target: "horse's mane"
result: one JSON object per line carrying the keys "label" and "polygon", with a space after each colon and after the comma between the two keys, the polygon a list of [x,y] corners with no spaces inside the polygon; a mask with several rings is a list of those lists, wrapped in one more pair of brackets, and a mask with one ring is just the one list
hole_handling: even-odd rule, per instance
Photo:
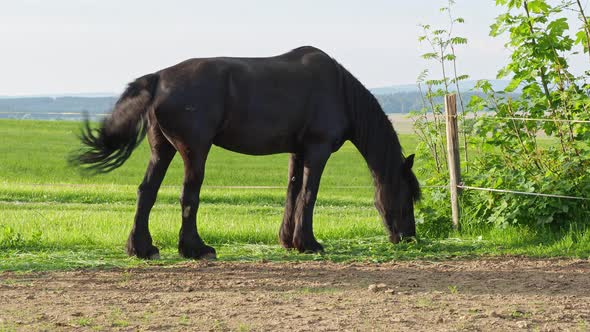
{"label": "horse's mane", "polygon": [[401,167],[405,160],[399,140],[391,122],[372,93],[357,79],[347,70],[343,66],[336,62],[341,84],[341,89],[344,94],[349,114],[353,120],[354,126],[351,140],[366,160],[373,176],[377,192],[384,189],[384,185],[397,185],[401,176],[408,176],[410,194],[415,201],[420,198],[420,188],[417,180],[413,173],[403,174]]}

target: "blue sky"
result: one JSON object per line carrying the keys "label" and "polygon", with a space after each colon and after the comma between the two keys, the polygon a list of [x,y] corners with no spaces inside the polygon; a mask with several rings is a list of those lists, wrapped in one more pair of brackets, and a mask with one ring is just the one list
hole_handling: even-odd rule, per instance
{"label": "blue sky", "polygon": [[[39,0],[4,1],[0,15],[0,43],[1,47],[0,76],[0,95],[15,95],[102,92],[119,92],[134,78],[174,64],[190,57],[225,56],[266,56],[279,54],[301,45],[312,45],[323,49],[344,65],[368,87],[374,87],[415,82],[417,76],[427,63],[419,58],[427,49],[417,41],[420,23],[442,24],[446,17],[437,10],[447,2],[443,0],[377,0],[369,1],[323,0],[275,1],[267,0],[233,1],[189,1]],[[466,23],[455,31],[469,39],[469,47],[458,50],[460,71],[476,78],[493,78],[508,56],[502,41],[488,36],[489,26],[499,11],[491,0],[457,0],[455,15],[465,17]]]}

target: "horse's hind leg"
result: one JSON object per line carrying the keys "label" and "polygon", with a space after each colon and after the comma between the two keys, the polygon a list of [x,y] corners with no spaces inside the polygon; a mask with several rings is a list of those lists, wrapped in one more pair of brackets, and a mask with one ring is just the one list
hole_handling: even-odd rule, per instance
{"label": "horse's hind leg", "polygon": [[301,189],[303,176],[303,158],[302,154],[297,154],[293,153],[290,157],[289,164],[288,179],[288,183],[285,206],[284,216],[279,233],[279,238],[283,247],[288,248],[294,248],[293,241],[293,235],[295,227],[294,213],[296,200]]}
{"label": "horse's hind leg", "polygon": [[163,135],[157,124],[151,124],[147,131],[148,139],[151,149],[151,157],[143,180],[138,190],[137,208],[133,228],[129,236],[127,243],[127,253],[131,256],[135,255],[140,258],[153,259],[159,257],[159,251],[152,243],[152,239],[149,230],[149,213],[155,202],[158,191],[168,167],[174,156],[176,151],[170,143]]}
{"label": "horse's hind leg", "polygon": [[214,248],[207,246],[198,234],[196,217],[199,205],[199,196],[202,183],[204,179],[205,163],[211,144],[205,144],[186,146],[179,143],[179,152],[182,156],[184,161],[185,171],[183,190],[180,200],[182,211],[182,225],[180,230],[178,247],[180,255],[187,258],[200,258],[213,259],[217,256]]}

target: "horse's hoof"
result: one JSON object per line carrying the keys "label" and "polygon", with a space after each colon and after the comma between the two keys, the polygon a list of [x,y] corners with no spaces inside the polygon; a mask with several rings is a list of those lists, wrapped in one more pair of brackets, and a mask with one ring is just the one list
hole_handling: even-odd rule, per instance
{"label": "horse's hoof", "polygon": [[288,249],[293,249],[296,247],[295,246],[293,242],[293,237],[292,233],[288,232],[283,232],[282,228],[279,233],[279,237],[278,238],[279,242],[283,248]]}
{"label": "horse's hoof", "polygon": [[147,233],[134,233],[132,232],[129,236],[126,245],[126,251],[129,256],[135,256],[140,259],[159,259],[159,249],[152,244],[151,236]]}
{"label": "horse's hoof", "polygon": [[154,246],[150,246],[149,248],[141,250],[138,250],[135,248],[127,246],[127,254],[130,256],[135,256],[140,259],[144,259],[151,260],[159,259],[160,257],[158,248]]}
{"label": "horse's hoof", "polygon": [[284,241],[281,239],[279,239],[279,241],[282,247],[289,250],[295,248],[295,245],[291,242],[293,241]]}
{"label": "horse's hoof", "polygon": [[320,255],[324,253],[324,249],[322,248],[316,249],[318,248],[313,248],[315,249],[303,249],[305,250],[301,252],[307,254],[320,254]]}
{"label": "horse's hoof", "polygon": [[297,250],[301,253],[314,254],[318,253],[322,253],[324,252],[324,248],[323,247],[319,242],[315,241],[311,241],[306,243],[296,245]]}
{"label": "horse's hoof", "polygon": [[215,249],[209,246],[203,245],[205,246],[193,247],[179,246],[179,253],[182,257],[192,259],[199,259],[212,260],[216,259],[216,253]]}
{"label": "horse's hoof", "polygon": [[401,238],[397,233],[394,233],[389,235],[389,241],[393,244],[398,244],[400,242]]}
{"label": "horse's hoof", "polygon": [[212,252],[214,253],[207,253],[199,257],[199,259],[206,260],[217,260],[216,253]]}
{"label": "horse's hoof", "polygon": [[199,252],[192,258],[203,260],[216,260],[216,253],[215,249],[209,246],[205,246],[205,247],[200,249]]}

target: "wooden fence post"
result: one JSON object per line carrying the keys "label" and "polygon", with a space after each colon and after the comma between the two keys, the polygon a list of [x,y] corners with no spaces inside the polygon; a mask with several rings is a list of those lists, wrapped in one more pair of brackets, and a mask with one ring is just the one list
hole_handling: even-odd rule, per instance
{"label": "wooden fence post", "polygon": [[447,146],[447,152],[450,180],[450,191],[453,228],[457,230],[459,226],[460,211],[459,206],[459,190],[458,185],[461,183],[459,146],[458,135],[456,99],[456,94],[447,94],[445,98],[446,126]]}

